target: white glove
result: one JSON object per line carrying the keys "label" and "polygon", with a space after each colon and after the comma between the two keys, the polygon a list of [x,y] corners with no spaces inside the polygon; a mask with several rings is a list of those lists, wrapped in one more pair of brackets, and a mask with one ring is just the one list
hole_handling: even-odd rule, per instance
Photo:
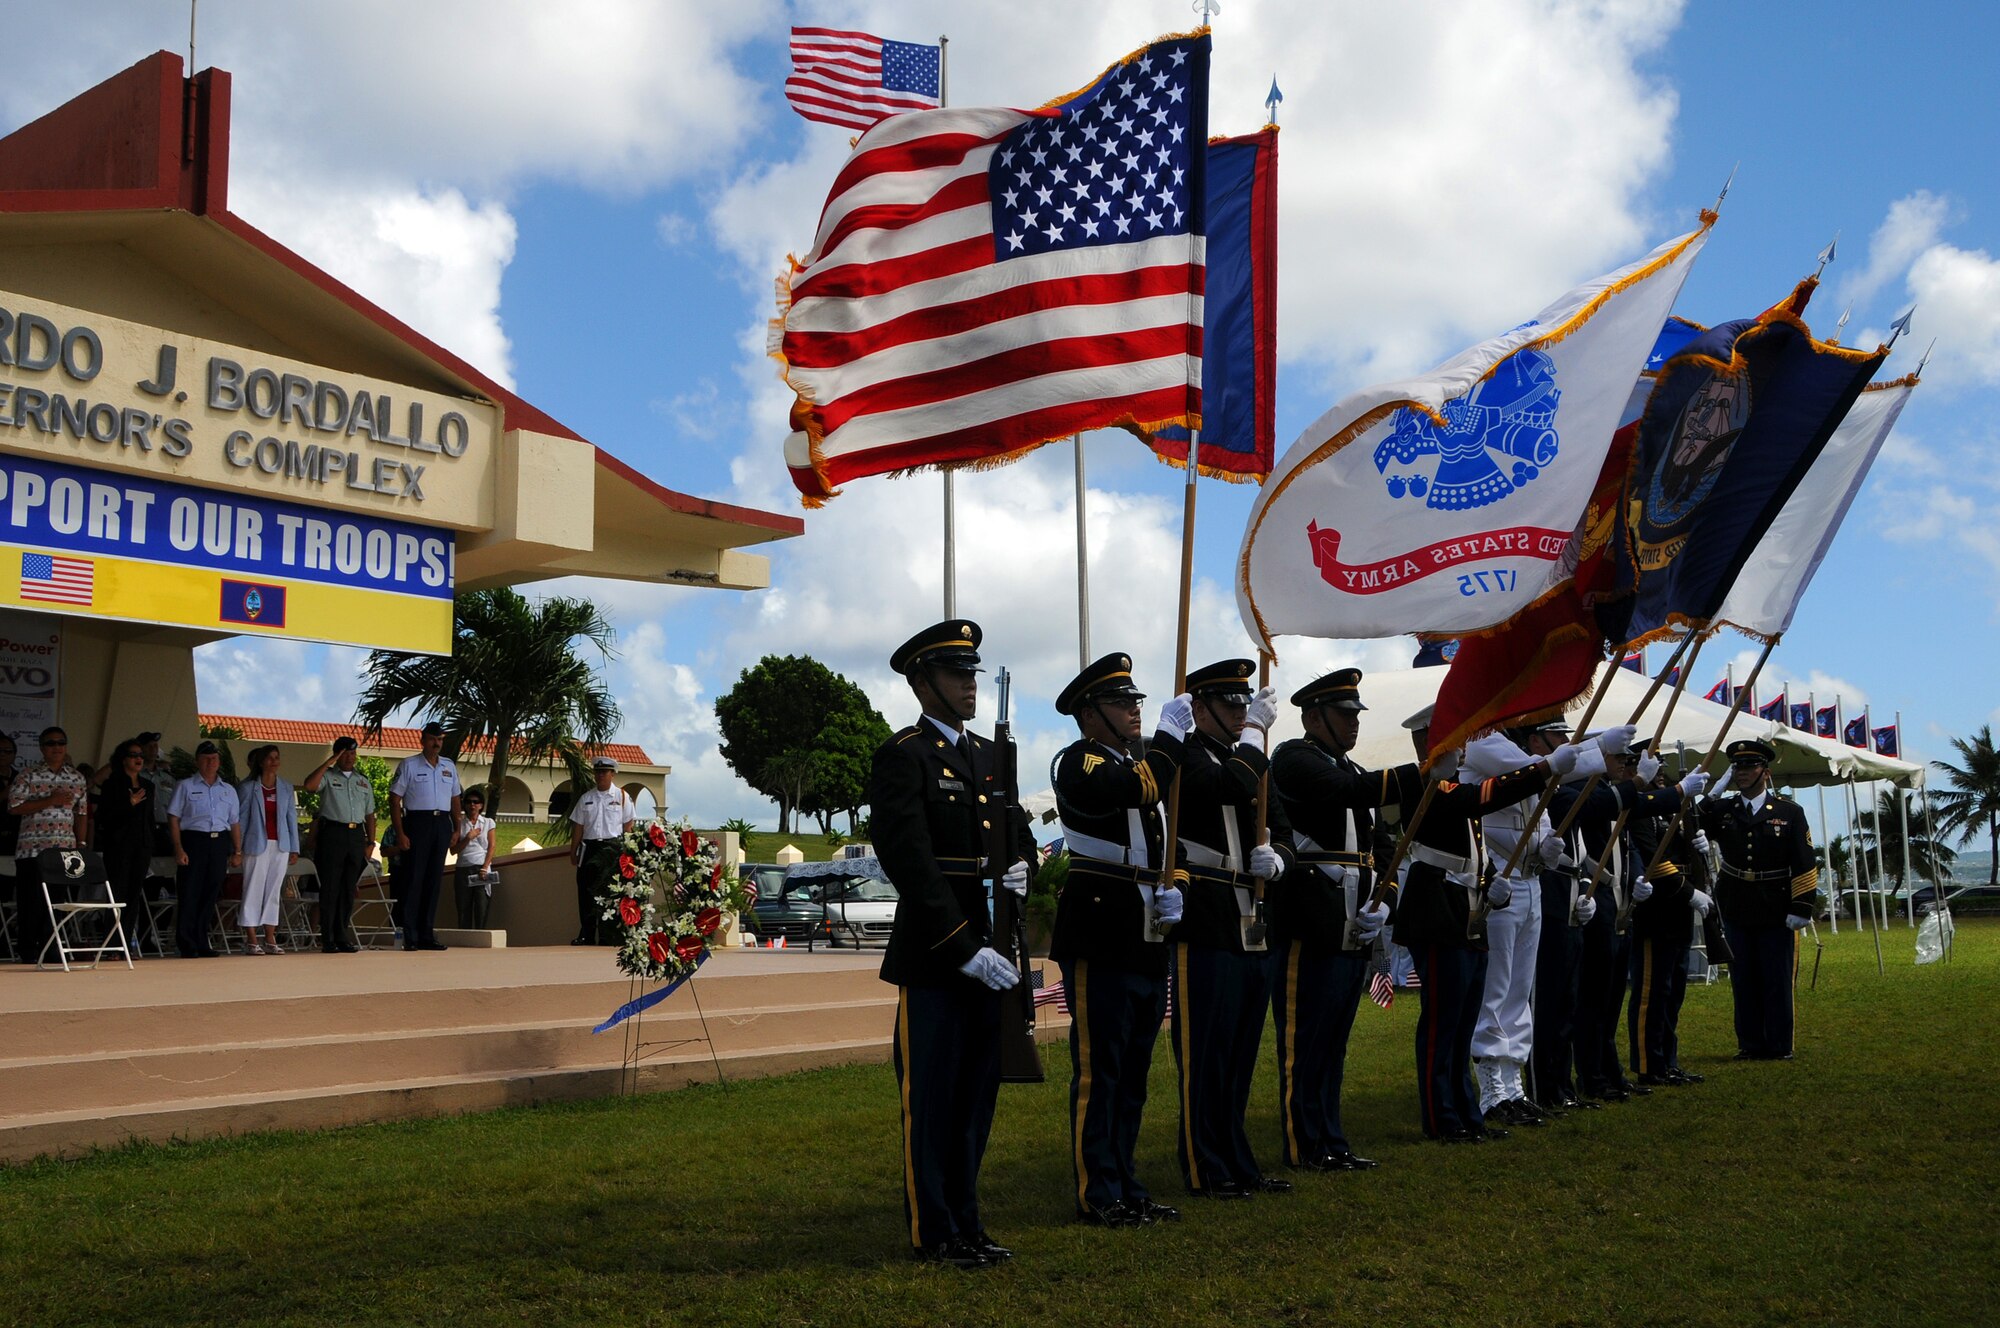
{"label": "white glove", "polygon": [[1182,919],[1184,909],[1184,899],[1182,891],[1176,887],[1169,886],[1159,890],[1156,894],[1157,925],[1163,927],[1177,923]]}
{"label": "white glove", "polygon": [[1661,763],[1657,756],[1647,753],[1639,758],[1637,765],[1637,778],[1641,784],[1650,785],[1659,772]]}
{"label": "white glove", "polygon": [[1641,875],[1636,878],[1631,897],[1634,903],[1644,902],[1650,898],[1654,892],[1654,888],[1651,882]]}
{"label": "white glove", "polygon": [[1545,758],[1553,774],[1559,779],[1565,779],[1575,769],[1579,755],[1578,748],[1572,744],[1566,744],[1557,747]]}
{"label": "white glove", "polygon": [[1626,752],[1637,731],[1637,726],[1632,724],[1624,724],[1607,728],[1596,737],[1595,742],[1605,754],[1621,754]]}
{"label": "white glove", "polygon": [[1390,914],[1386,903],[1373,903],[1358,909],[1356,918],[1358,938],[1364,945],[1374,940],[1381,932],[1388,922]]}
{"label": "white glove", "polygon": [[1019,896],[1025,897],[1028,892],[1029,870],[1026,862],[1016,862],[1002,875],[1000,883],[1003,887]]}
{"label": "white glove", "polygon": [[960,966],[959,971],[996,991],[1003,991],[1011,988],[1019,982],[1019,974],[1012,964],[991,947],[978,950],[973,957]]}
{"label": "white glove", "polygon": [[1258,690],[1248,705],[1245,723],[1247,728],[1266,732],[1276,717],[1277,706],[1275,689],[1267,686]]}
{"label": "white glove", "polygon": [[1811,921],[1809,917],[1788,914],[1786,921],[1788,928],[1795,931],[1802,930],[1809,926]]}
{"label": "white glove", "polygon": [[1594,917],[1597,906],[1594,897],[1586,896],[1577,901],[1576,912],[1580,925],[1588,925]]}
{"label": "white glove", "polygon": [[1688,773],[1678,783],[1684,800],[1690,800],[1701,795],[1707,787],[1711,777],[1702,770],[1697,769]]}
{"label": "white glove", "polygon": [[1189,694],[1183,693],[1174,697],[1162,707],[1158,729],[1179,741],[1184,741],[1194,728],[1192,700]]}
{"label": "white glove", "polygon": [[1711,897],[1697,888],[1692,894],[1691,902],[1698,913],[1705,918],[1710,914],[1713,904]]}
{"label": "white glove", "polygon": [[1494,907],[1504,907],[1509,901],[1511,897],[1511,890],[1505,877],[1496,876],[1486,891],[1487,900]]}
{"label": "white glove", "polygon": [[1605,775],[1608,770],[1605,754],[1594,741],[1575,745],[1576,757],[1573,766],[1563,782],[1571,783]]}
{"label": "white glove", "polygon": [[1547,835],[1538,839],[1536,847],[1539,856],[1545,868],[1554,869],[1561,866],[1566,856],[1563,841],[1555,835]]}
{"label": "white glove", "polygon": [[1268,880],[1274,879],[1280,876],[1283,870],[1283,859],[1272,846],[1259,844],[1251,849],[1249,857],[1250,875]]}
{"label": "white glove", "polygon": [[1696,853],[1705,856],[1710,852],[1710,841],[1703,830],[1695,830],[1690,844]]}

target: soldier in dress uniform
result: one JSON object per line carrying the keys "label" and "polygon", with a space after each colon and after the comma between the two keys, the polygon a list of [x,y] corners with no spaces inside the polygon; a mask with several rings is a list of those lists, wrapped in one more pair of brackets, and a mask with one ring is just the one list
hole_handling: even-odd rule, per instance
{"label": "soldier in dress uniform", "polygon": [[1256,805],[1267,762],[1257,735],[1276,717],[1271,688],[1251,692],[1252,660],[1231,658],[1191,671],[1186,678],[1196,724],[1181,759],[1177,834],[1187,873],[1184,916],[1172,931],[1172,1040],[1178,1078],[1180,1117],[1176,1149],[1189,1192],[1214,1199],[1290,1191],[1290,1182],[1262,1174],[1247,1136],[1245,1117],[1269,1000],[1268,940],[1256,914],[1256,880],[1275,881],[1288,865],[1289,850],[1262,843],[1256,827]]}
{"label": "soldier in dress uniform", "polygon": [[[1550,754],[1514,771],[1468,783],[1442,779],[1415,831],[1395,920],[1394,940],[1412,953],[1420,979],[1420,1012],[1416,1030],[1416,1059],[1421,1119],[1425,1136],[1454,1144],[1507,1137],[1507,1130],[1484,1124],[1470,1076],[1470,1044],[1482,994],[1487,956],[1484,932],[1474,935],[1469,927],[1474,900],[1488,886],[1479,818],[1537,794],[1553,770],[1559,776],[1573,769],[1581,753],[1574,745],[1562,745]],[[1405,720],[1420,757],[1428,752],[1431,706]],[[1459,754],[1446,754],[1439,764],[1456,771]]]}
{"label": "soldier in dress uniform", "polygon": [[[1627,1018],[1630,1064],[1638,1084],[1646,1087],[1691,1085],[1702,1082],[1704,1077],[1683,1070],[1678,1064],[1677,1021],[1686,994],[1688,957],[1697,915],[1705,917],[1714,905],[1705,889],[1709,840],[1697,827],[1691,836],[1679,833],[1669,845],[1666,860],[1649,875],[1650,897],[1634,903],[1631,915],[1630,997]],[[1650,863],[1657,850],[1667,821],[1662,816],[1652,815],[1632,820],[1632,840],[1635,856]],[[1664,775],[1655,775],[1656,787],[1665,788]]]}
{"label": "soldier in dress uniform", "polygon": [[1081,737],[1056,758],[1054,784],[1069,863],[1052,939],[1051,956],[1061,968],[1072,1018],[1070,1099],[1076,1215],[1081,1222],[1123,1227],[1179,1218],[1177,1210],[1155,1202],[1135,1174],[1134,1151],[1146,1097],[1148,1072],[1166,1004],[1168,959],[1164,935],[1183,915],[1185,872],[1163,868],[1164,821],[1159,805],[1180,766],[1194,719],[1192,699],[1183,693],[1166,704],[1150,746],[1140,747],[1142,695],[1132,681],[1130,656],[1114,652],[1090,664],[1061,690],[1055,707],[1077,723]]}
{"label": "soldier in dress uniform", "polygon": [[1273,959],[1272,1001],[1278,1049],[1280,1107],[1287,1165],[1318,1171],[1367,1170],[1378,1164],[1351,1151],[1342,1123],[1340,1101],[1346,1047],[1369,967],[1369,955],[1391,916],[1390,903],[1371,904],[1374,882],[1374,809],[1394,804],[1414,809],[1424,784],[1417,764],[1366,772],[1348,756],[1359,735],[1361,669],[1347,668],[1324,674],[1293,694],[1306,736],[1282,743],[1271,756],[1272,793],[1290,828],[1296,861],[1273,892],[1271,911]]}
{"label": "soldier in dress uniform", "polygon": [[1012,1254],[989,1236],[980,1220],[976,1184],[1000,1085],[1001,992],[1015,986],[1021,976],[997,950],[982,864],[995,818],[1009,818],[1015,854],[1001,885],[1024,895],[1035,846],[1026,816],[997,784],[993,745],[965,727],[976,711],[980,627],[958,619],[918,632],[891,655],[891,667],[907,679],[922,713],[919,721],[895,733],[874,755],[869,794],[876,852],[899,898],[880,977],[900,989],[893,1048],[902,1106],[905,1207],[912,1250],[918,1258],[970,1269],[1007,1260]]}
{"label": "soldier in dress uniform", "polygon": [[1700,823],[1722,856],[1716,891],[1732,958],[1731,977],[1739,1060],[1790,1059],[1793,1052],[1794,1016],[1793,997],[1798,951],[1797,933],[1810,923],[1816,903],[1817,865],[1804,810],[1771,788],[1769,768],[1777,753],[1768,742],[1747,738],[1727,745],[1732,775],[1725,795],[1709,798],[1701,807]]}

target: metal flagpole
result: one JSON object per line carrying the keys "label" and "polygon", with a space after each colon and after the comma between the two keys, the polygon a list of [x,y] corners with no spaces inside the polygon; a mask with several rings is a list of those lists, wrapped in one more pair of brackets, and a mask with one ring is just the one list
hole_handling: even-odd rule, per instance
{"label": "metal flagpole", "polygon": [[1923,797],[1923,816],[1927,841],[1932,847],[1932,879],[1935,898],[1934,909],[1940,916],[1940,941],[1945,961],[1950,962],[1952,930],[1946,893],[1946,881],[1938,878],[1937,871],[1938,864],[1935,855],[1937,841],[1928,789],[1928,768],[1922,771],[1923,781],[1920,787]]}
{"label": "metal flagpole", "polygon": [[[1892,782],[1891,787],[1897,802],[1899,825],[1902,840],[1903,876],[1906,893],[1906,916],[1909,927],[1915,928],[1916,922],[1914,914],[1915,876],[1914,856],[1909,835],[1907,801],[1902,790]],[[1895,730],[1897,737],[1898,760],[1901,752],[1901,730],[1900,709],[1895,712]]]}
{"label": "metal flagpole", "polygon": [[[1831,852],[1831,838],[1829,834],[1823,782],[1816,787],[1818,800],[1821,835],[1820,842],[1826,855],[1828,873],[1832,876],[1831,901],[1831,919],[1833,932],[1838,936],[1838,925],[1841,908],[1841,882],[1838,874],[1834,869]],[[1810,690],[1808,696],[1808,717],[1813,726],[1814,736],[1817,736],[1816,697]]]}
{"label": "metal flagpole", "polygon": [[1087,525],[1085,462],[1080,432],[1072,438],[1074,455],[1076,540],[1078,601],[1078,636],[1079,670],[1087,668],[1091,660],[1090,647]]}
{"label": "metal flagpole", "polygon": [[[1888,878],[1883,840],[1883,830],[1879,796],[1875,790],[1876,779],[1870,778],[1869,809],[1875,850],[1877,887],[1876,904],[1881,929],[1886,930],[1889,924],[1889,906],[1886,890]],[[1872,711],[1864,706],[1863,724],[1864,752],[1872,754]]]}
{"label": "metal flagpole", "polygon": [[[1861,868],[1866,866],[1867,856],[1858,846],[1858,813],[1856,807],[1857,797],[1855,783],[1851,776],[1847,782],[1849,826],[1850,858],[1857,866],[1857,918],[1862,904],[1860,890]],[[1874,939],[1879,975],[1885,974],[1878,921],[1871,906],[1869,925]]]}
{"label": "metal flagpole", "polygon": [[[948,618],[956,617],[955,502],[954,471],[948,468],[943,471],[942,481],[943,561],[943,617]],[[948,106],[948,36],[940,35],[939,107]]]}

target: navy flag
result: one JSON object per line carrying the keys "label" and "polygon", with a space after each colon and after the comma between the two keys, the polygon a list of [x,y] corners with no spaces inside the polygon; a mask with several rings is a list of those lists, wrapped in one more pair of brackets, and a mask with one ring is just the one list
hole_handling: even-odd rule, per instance
{"label": "navy flag", "polygon": [[1888,352],[1865,353],[1817,341],[1799,316],[1814,284],[1808,279],[1786,301],[1756,318],[1722,324],[1688,340],[1661,368],[1640,424],[1638,453],[1627,490],[1625,521],[1616,541],[1620,582],[1632,595],[1600,606],[1600,622],[1608,639],[1642,642],[1710,625],[1746,560]]}

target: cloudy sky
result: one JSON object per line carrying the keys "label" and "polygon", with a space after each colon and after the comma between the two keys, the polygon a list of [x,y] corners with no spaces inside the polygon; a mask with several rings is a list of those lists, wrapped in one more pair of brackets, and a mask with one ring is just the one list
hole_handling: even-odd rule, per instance
{"label": "cloudy sky", "polygon": [[[1737,167],[1724,215],[1678,306],[1705,324],[1753,313],[1785,294],[1837,231],[1841,249],[1810,314],[1822,335],[1851,304],[1848,344],[1870,344],[1912,303],[1916,330],[1884,372],[1905,373],[1934,336],[1936,356],[1769,673],[1886,721],[1900,707],[1912,756],[1947,755],[1946,738],[1996,718],[1993,654],[2000,643],[2000,467],[1991,444],[2000,410],[2000,131],[1989,92],[2000,14],[1986,4],[1724,3],[1662,0],[1230,0],[1216,25],[1211,130],[1253,129],[1274,72],[1282,87],[1279,448],[1346,391],[1413,371],[1521,321],[1565,289],[1685,229]],[[787,27],[802,22],[931,41],[948,11],[952,103],[1033,105],[1086,83],[1112,58],[1193,18],[1185,3],[962,0],[954,5],[467,0],[204,0],[196,61],[234,73],[233,210],[666,485],[781,512],[798,510],[780,460],[787,397],[763,351],[773,278],[788,251],[804,251],[848,134],[798,119],[782,101]],[[941,615],[939,480],[859,481],[773,554],[772,590],[749,595],[577,582],[611,609],[621,634],[613,674],[631,739],[672,767],[672,809],[707,825],[736,814],[770,826],[773,812],[716,757],[712,699],[763,653],[810,652],[864,685],[895,724],[913,709],[884,658],[897,640]],[[1063,734],[1048,701],[1078,666],[1072,460],[1061,447],[958,483],[959,610],[985,624],[989,661],[1014,669],[1026,771],[1045,763]],[[1120,433],[1087,436],[1093,652],[1129,649],[1156,698],[1171,682],[1181,479]],[[0,129],[24,122],[157,49],[187,49],[185,0],[93,0],[81,7],[3,0],[11,48],[35,51],[0,86]],[[357,651],[245,640],[204,647],[197,660],[204,709],[334,719],[350,711]],[[1207,483],[1200,490],[1193,657],[1249,654],[1228,584],[1250,491]],[[1359,644],[1282,639],[1281,680],[1301,680],[1337,663],[1403,667],[1408,638]]]}

